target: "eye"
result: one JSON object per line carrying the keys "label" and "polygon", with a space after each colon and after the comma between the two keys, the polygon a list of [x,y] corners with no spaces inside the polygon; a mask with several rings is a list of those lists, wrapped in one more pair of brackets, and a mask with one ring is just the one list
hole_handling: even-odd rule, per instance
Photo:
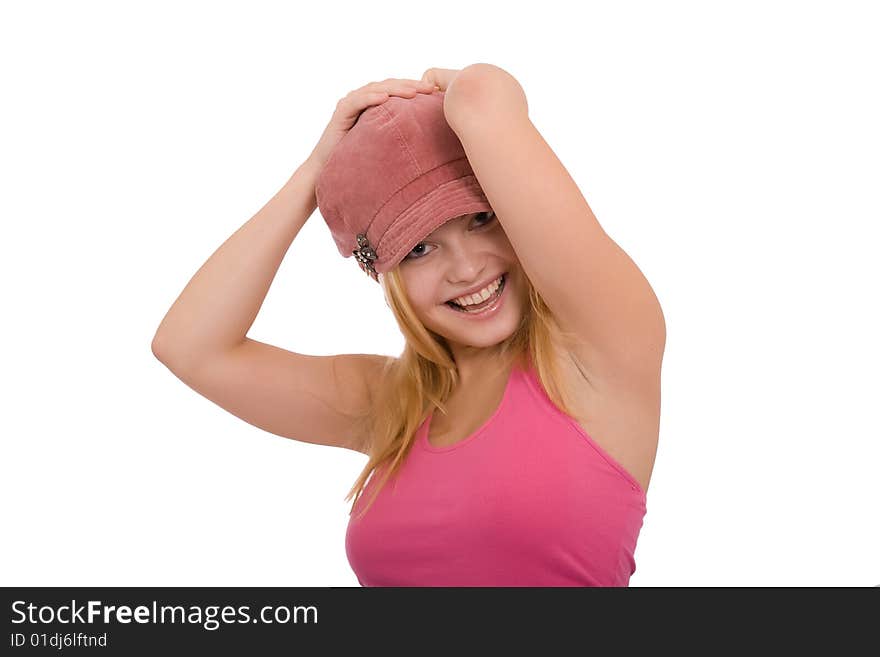
{"label": "eye", "polygon": [[475,217],[475,221],[484,220],[484,223],[481,224],[481,227],[492,223],[496,218],[494,211],[489,211],[480,213]]}
{"label": "eye", "polygon": [[418,249],[425,248],[429,245],[423,242],[418,244],[405,256],[404,260],[411,260],[418,259],[424,256],[426,254],[423,252],[417,253]]}
{"label": "eye", "polygon": [[[474,218],[474,222],[480,222],[477,227],[480,228],[494,223],[496,219],[494,211],[478,213]],[[419,252],[419,248],[424,249],[428,247],[427,243],[421,242],[414,247],[405,257],[404,260],[414,260],[419,259],[427,253],[423,250]]]}

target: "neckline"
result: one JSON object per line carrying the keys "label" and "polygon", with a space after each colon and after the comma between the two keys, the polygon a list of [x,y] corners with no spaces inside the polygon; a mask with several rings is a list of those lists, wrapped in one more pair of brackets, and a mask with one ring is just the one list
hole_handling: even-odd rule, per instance
{"label": "neckline", "polygon": [[450,445],[440,447],[432,446],[428,439],[430,431],[430,426],[434,413],[433,409],[429,414],[421,431],[421,436],[418,442],[425,451],[436,453],[441,453],[450,452],[459,448],[469,443],[485,431],[489,427],[504,408],[510,392],[514,375],[518,368],[515,362],[509,371],[502,398],[496,409],[484,423],[468,436]]}

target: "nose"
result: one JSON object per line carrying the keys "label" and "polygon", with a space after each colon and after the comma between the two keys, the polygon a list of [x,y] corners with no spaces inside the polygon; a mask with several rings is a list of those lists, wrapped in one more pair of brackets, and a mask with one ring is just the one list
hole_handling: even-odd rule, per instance
{"label": "nose", "polygon": [[462,236],[461,240],[457,238],[448,244],[447,253],[447,278],[451,283],[459,284],[477,281],[480,275],[485,272],[488,260],[485,245],[473,244]]}
{"label": "nose", "polygon": [[485,255],[473,254],[468,254],[462,252],[452,257],[447,270],[447,279],[452,283],[458,285],[464,285],[477,282],[484,275],[487,270]]}

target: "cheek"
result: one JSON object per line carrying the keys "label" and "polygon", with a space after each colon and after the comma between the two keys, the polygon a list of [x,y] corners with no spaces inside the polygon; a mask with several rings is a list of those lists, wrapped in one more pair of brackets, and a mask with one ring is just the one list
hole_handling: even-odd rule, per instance
{"label": "cheek", "polygon": [[421,313],[430,312],[436,309],[437,305],[436,300],[439,296],[434,292],[438,289],[436,283],[428,276],[423,277],[413,276],[407,283],[407,287],[409,295],[410,301],[414,309]]}
{"label": "cheek", "polygon": [[432,314],[436,312],[441,309],[434,301],[433,299],[423,298],[425,299],[420,299],[416,306],[420,314]]}
{"label": "cheek", "polygon": [[423,323],[430,322],[432,317],[436,321],[444,309],[442,306],[437,304],[434,297],[427,293],[421,293],[411,298],[411,304],[416,314]]}

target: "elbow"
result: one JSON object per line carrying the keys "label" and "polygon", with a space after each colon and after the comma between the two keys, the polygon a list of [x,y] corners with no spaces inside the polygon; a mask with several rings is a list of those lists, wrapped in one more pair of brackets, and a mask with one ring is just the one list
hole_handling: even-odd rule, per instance
{"label": "elbow", "polygon": [[474,63],[463,68],[457,77],[464,75],[466,76],[486,74],[495,75],[505,75],[510,76],[510,74],[501,67],[488,63],[484,63]]}
{"label": "elbow", "polygon": [[476,112],[494,115],[512,113],[528,116],[528,103],[524,89],[514,76],[505,70],[492,64],[478,63],[466,67],[459,72],[453,80],[444,99],[444,109],[447,119],[455,119],[467,114]]}
{"label": "elbow", "polygon": [[153,354],[155,358],[164,363],[165,361],[165,350],[164,341],[159,338],[158,333],[153,339],[151,345],[152,354]]}

